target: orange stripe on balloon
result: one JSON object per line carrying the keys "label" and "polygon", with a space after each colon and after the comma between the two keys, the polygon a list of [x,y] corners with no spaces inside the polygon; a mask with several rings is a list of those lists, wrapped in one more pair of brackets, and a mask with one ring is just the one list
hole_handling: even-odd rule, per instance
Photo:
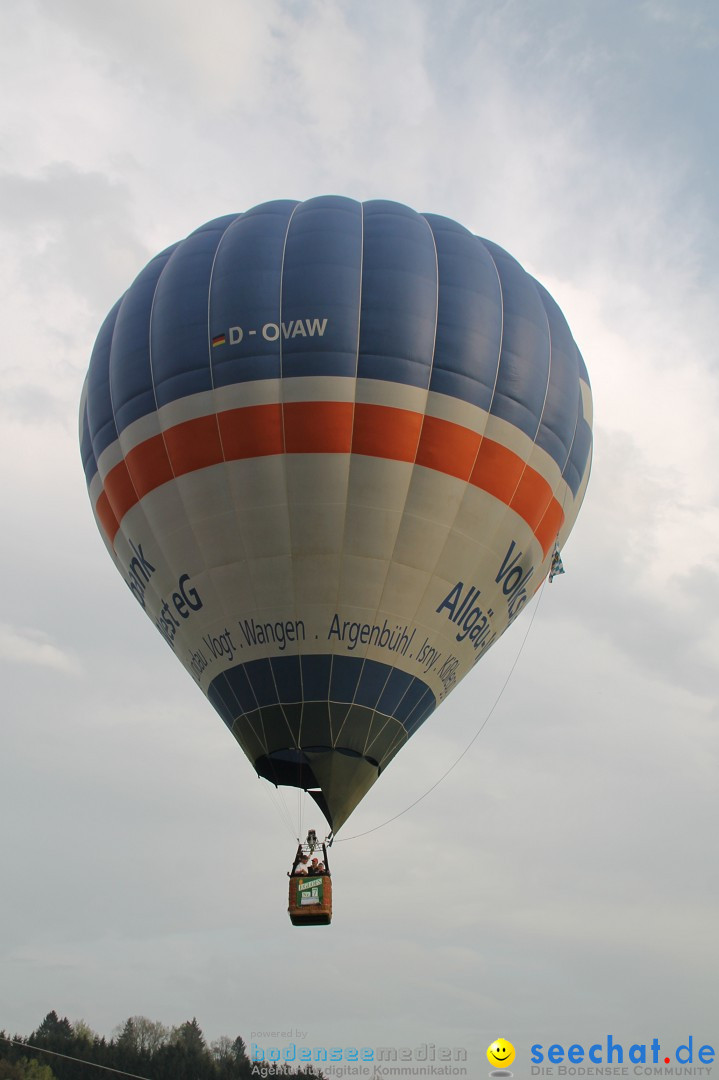
{"label": "orange stripe on balloon", "polygon": [[110,506],[106,493],[102,491],[95,505],[95,511],[98,519],[110,541],[114,541],[114,537],[119,529],[119,524]]}
{"label": "orange stripe on balloon", "polygon": [[482,439],[480,434],[469,429],[435,417],[425,416],[416,461],[420,465],[468,481],[472,473],[473,468]]}
{"label": "orange stripe on balloon", "polygon": [[535,534],[542,547],[545,556],[555,542],[565,517],[563,509],[559,502],[553,497],[541,521],[535,530]]}
{"label": "orange stripe on balloon", "polygon": [[150,492],[173,478],[173,473],[162,434],[157,434],[128,452],[125,458],[127,468],[137,494],[140,499]]}
{"label": "orange stripe on balloon", "polygon": [[297,402],[283,405],[286,453],[349,453],[352,445],[353,402]]}
{"label": "orange stripe on balloon", "polygon": [[514,510],[531,528],[541,545],[545,556],[553,543],[564,520],[563,510],[553,495],[551,487],[545,478],[509,449],[488,439],[483,439],[469,483],[491,494]]}
{"label": "orange stripe on balloon", "polygon": [[355,405],[354,424],[351,449],[352,453],[395,460],[414,462],[416,455],[423,417],[419,414],[391,407],[359,403]]}
{"label": "orange stripe on balloon", "polygon": [[250,458],[281,454],[284,450],[281,403],[264,405],[250,406],[221,412],[217,416],[226,460],[242,460]]}
{"label": "orange stripe on balloon", "polygon": [[174,477],[229,461],[286,453],[351,453],[413,463],[464,480],[499,499],[522,517],[532,529],[546,556],[565,518],[548,482],[510,449],[458,424],[394,407],[348,402],[293,402],[244,407],[184,422],[138,445],[105,477],[104,490],[96,503],[96,513],[112,543],[125,513],[148,493]]}
{"label": "orange stripe on balloon", "polygon": [[105,478],[103,487],[109,504],[116,519],[119,523],[124,516],[138,501],[138,496],[131,479],[125,460],[123,459],[110,470]]}
{"label": "orange stripe on balloon", "polygon": [[216,414],[186,421],[168,429],[163,433],[169,457],[175,476],[184,475],[217,464],[223,460],[222,446]]}
{"label": "orange stripe on balloon", "polygon": [[509,503],[517,488],[525,465],[521,458],[500,444],[486,438],[481,443],[470,477],[470,484],[488,492],[504,503]]}
{"label": "orange stripe on balloon", "polygon": [[524,470],[519,483],[510,504],[530,526],[534,532],[537,529],[552,498],[551,488],[547,481],[527,465]]}

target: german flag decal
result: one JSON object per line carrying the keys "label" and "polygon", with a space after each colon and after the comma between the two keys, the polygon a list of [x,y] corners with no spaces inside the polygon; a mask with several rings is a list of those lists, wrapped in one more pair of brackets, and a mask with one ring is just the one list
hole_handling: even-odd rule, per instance
{"label": "german flag decal", "polygon": [[211,339],[212,346],[213,348],[222,345],[226,344],[226,335],[223,333],[215,336]]}

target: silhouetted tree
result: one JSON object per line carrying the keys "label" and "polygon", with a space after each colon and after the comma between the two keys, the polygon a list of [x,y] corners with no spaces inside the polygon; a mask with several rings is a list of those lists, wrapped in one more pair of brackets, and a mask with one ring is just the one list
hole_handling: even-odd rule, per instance
{"label": "silhouetted tree", "polygon": [[212,1043],[210,1048],[215,1065],[215,1074],[218,1080],[249,1080],[251,1073],[251,1063],[247,1055],[244,1040],[238,1036],[234,1041],[224,1035]]}
{"label": "silhouetted tree", "polygon": [[[81,1061],[150,1077],[154,1080],[254,1080],[245,1042],[239,1035],[232,1039],[223,1036],[208,1046],[197,1018],[187,1021],[172,1029],[142,1016],[132,1016],[116,1029],[115,1037],[109,1041],[97,1035],[83,1019],[72,1024],[53,1010],[47,1014],[37,1029],[27,1039],[17,1035],[12,1039],[0,1031],[0,1080],[79,1080],[87,1071],[77,1064]],[[311,1065],[298,1069],[286,1064],[273,1066],[273,1074],[284,1080],[324,1080],[322,1073]],[[49,1064],[43,1051],[67,1056],[53,1057]]]}
{"label": "silhouetted tree", "polygon": [[152,1059],[153,1076],[160,1080],[216,1080],[215,1064],[206,1044],[202,1031],[196,1019],[194,1018],[173,1029],[169,1042],[161,1047]]}
{"label": "silhouetted tree", "polygon": [[45,1017],[37,1029],[30,1036],[28,1042],[45,1048],[62,1050],[73,1040],[73,1028],[67,1017],[60,1019],[53,1009]]}
{"label": "silhouetted tree", "polygon": [[120,1031],[117,1041],[117,1045],[136,1054],[152,1056],[170,1037],[170,1029],[161,1023],[142,1016],[133,1016],[128,1019]]}

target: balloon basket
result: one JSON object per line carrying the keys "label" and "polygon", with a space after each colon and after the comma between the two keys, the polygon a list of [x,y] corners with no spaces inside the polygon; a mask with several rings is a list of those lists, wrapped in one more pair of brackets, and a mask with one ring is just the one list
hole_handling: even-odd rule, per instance
{"label": "balloon basket", "polygon": [[332,917],[332,882],[329,874],[314,876],[292,876],[289,882],[289,903],[288,910],[292,924],[296,926],[330,925]]}

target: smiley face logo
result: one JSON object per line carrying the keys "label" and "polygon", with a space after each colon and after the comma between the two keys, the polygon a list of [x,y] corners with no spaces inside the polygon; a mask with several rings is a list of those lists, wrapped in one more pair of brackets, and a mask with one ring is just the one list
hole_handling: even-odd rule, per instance
{"label": "smiley face logo", "polygon": [[491,1066],[505,1068],[512,1064],[515,1058],[515,1048],[509,1041],[503,1038],[498,1038],[487,1048],[487,1058]]}

